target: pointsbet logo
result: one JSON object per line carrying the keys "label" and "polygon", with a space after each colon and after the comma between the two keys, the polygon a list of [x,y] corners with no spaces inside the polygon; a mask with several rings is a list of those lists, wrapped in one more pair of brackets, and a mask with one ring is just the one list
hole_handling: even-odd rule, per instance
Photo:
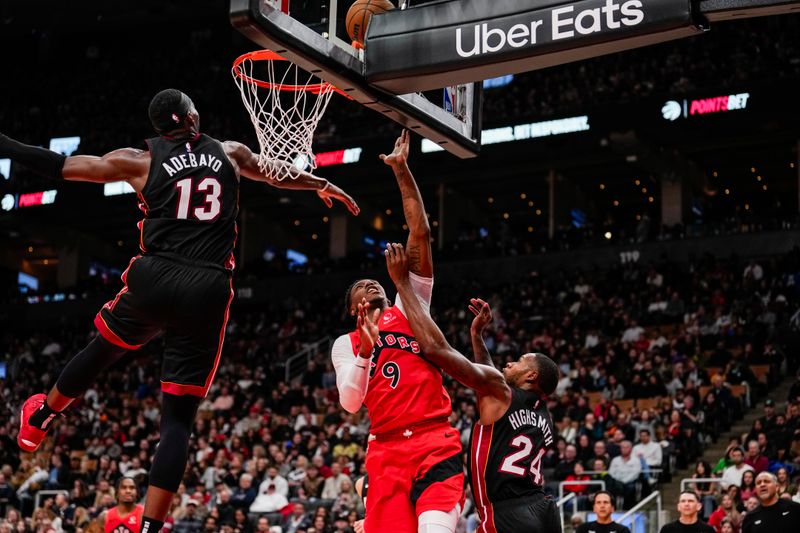
{"label": "pointsbet logo", "polygon": [[606,0],[603,4],[598,3],[598,7],[579,10],[573,5],[567,5],[543,12],[535,13],[530,21],[516,23],[509,28],[493,27],[488,23],[480,23],[464,28],[456,28],[456,50],[458,55],[465,58],[478,55],[495,53],[511,48],[518,48],[610,31],[640,25],[645,19],[642,0],[630,0],[622,2],[617,0]]}
{"label": "pointsbet logo", "polygon": [[675,121],[682,117],[685,118],[696,115],[702,115],[747,109],[750,98],[750,93],[741,93],[737,94],[690,100],[685,99],[681,101],[671,100],[665,103],[662,108],[662,115],[665,120],[671,121]]}

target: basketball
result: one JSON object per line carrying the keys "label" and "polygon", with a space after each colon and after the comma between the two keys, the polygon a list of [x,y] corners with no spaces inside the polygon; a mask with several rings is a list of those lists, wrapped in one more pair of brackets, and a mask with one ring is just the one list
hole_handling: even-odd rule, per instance
{"label": "basketball", "polygon": [[367,26],[372,15],[381,13],[396,8],[389,0],[356,0],[349,9],[346,15],[346,25],[347,33],[353,41],[363,44],[364,39]]}

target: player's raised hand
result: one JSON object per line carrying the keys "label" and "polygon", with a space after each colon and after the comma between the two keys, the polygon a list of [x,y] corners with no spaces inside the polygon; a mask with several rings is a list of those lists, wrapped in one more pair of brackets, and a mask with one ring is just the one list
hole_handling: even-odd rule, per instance
{"label": "player's raised hand", "polygon": [[389,243],[384,253],[386,257],[387,267],[390,277],[396,286],[406,281],[409,276],[409,266],[408,257],[402,244],[396,243]]}
{"label": "player's raised hand", "polygon": [[329,181],[324,189],[317,191],[318,196],[319,196],[329,209],[333,207],[333,199],[342,202],[352,214],[357,216],[360,212],[360,209],[355,200],[340,188]]}
{"label": "player's raised hand", "polygon": [[491,308],[489,304],[480,298],[472,298],[470,300],[469,309],[475,316],[471,325],[471,330],[482,333],[485,329],[493,320],[493,316]]}
{"label": "player's raised hand", "polygon": [[374,346],[379,336],[378,320],[380,316],[381,309],[371,309],[369,304],[364,297],[357,307],[357,329],[359,333],[361,344],[360,343],[359,355],[363,357],[370,357]]}
{"label": "player's raised hand", "polygon": [[404,129],[400,136],[395,143],[393,152],[389,155],[381,154],[379,157],[384,163],[392,167],[401,166],[407,164],[410,140],[410,135],[409,131]]}

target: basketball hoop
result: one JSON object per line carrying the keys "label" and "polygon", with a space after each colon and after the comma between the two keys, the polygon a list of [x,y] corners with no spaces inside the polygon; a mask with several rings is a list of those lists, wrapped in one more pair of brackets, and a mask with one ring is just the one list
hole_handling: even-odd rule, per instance
{"label": "basketball hoop", "polygon": [[[234,61],[232,69],[233,77],[242,94],[242,100],[250,115],[260,146],[258,161],[261,171],[280,180],[297,177],[292,169],[313,170],[317,166],[312,150],[314,132],[334,92],[347,96],[346,94],[313,74],[308,74],[278,54],[269,50],[262,50],[243,54]],[[259,79],[253,74],[256,61],[265,63],[266,79]],[[281,66],[276,69],[276,62]]]}

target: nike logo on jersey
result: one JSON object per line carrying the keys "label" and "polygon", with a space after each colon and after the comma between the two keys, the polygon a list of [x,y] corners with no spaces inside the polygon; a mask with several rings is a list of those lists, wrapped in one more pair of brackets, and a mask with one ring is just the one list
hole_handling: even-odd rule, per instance
{"label": "nike logo on jersey", "polygon": [[762,521],[761,520],[757,520],[753,523],[756,525],[760,525]]}
{"label": "nike logo on jersey", "polygon": [[383,320],[384,324],[386,324],[390,322],[395,318],[393,314],[393,313],[387,311],[383,316]]}
{"label": "nike logo on jersey", "polygon": [[789,511],[785,511],[787,512],[783,512],[782,515],[783,516],[785,516],[789,514]]}

